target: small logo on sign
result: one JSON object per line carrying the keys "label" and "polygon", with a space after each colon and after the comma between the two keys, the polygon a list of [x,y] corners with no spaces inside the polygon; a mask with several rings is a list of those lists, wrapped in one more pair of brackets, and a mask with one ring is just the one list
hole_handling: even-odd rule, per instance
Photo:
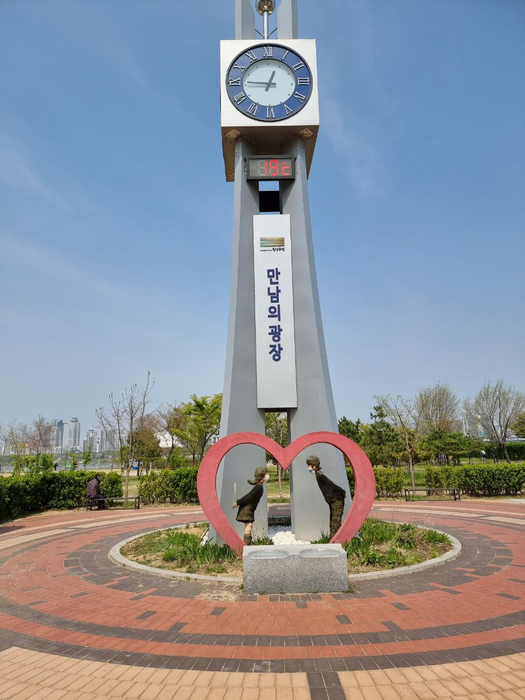
{"label": "small logo on sign", "polygon": [[271,251],[276,252],[280,252],[285,250],[285,241],[284,237],[261,237],[260,240],[260,251],[262,252]]}

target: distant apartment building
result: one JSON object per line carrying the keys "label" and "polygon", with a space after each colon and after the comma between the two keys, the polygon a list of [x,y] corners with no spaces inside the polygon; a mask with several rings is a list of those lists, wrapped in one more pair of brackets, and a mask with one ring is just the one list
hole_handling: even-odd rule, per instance
{"label": "distant apartment building", "polygon": [[80,421],[76,418],[71,418],[68,424],[68,441],[67,445],[69,450],[80,450],[80,432],[81,428]]}
{"label": "distant apartment building", "polygon": [[119,443],[118,434],[116,430],[101,430],[100,435],[98,441],[98,447],[97,451],[101,453],[106,452],[114,452],[118,451],[119,447]]}
{"label": "distant apartment building", "polygon": [[83,441],[83,451],[87,451],[90,447],[92,453],[97,452],[98,442],[98,436],[97,431],[92,429],[87,431]]}
{"label": "distant apartment building", "polygon": [[50,434],[50,443],[51,449],[54,454],[59,454],[63,451],[64,425],[63,420],[59,419],[53,419]]}

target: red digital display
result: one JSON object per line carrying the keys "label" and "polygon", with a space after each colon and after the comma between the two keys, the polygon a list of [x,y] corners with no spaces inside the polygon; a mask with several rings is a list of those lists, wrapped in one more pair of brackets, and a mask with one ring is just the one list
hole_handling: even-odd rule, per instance
{"label": "red digital display", "polygon": [[280,156],[267,156],[263,157],[249,158],[247,165],[247,178],[253,180],[270,180],[295,179],[294,166],[294,160],[292,157]]}

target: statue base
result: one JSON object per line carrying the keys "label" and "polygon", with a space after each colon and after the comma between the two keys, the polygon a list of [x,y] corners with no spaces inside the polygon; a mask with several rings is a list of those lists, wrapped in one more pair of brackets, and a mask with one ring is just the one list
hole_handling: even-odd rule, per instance
{"label": "statue base", "polygon": [[347,556],[340,544],[325,544],[327,545],[253,546],[243,548],[243,590],[244,594],[281,593],[285,594],[300,593],[339,592],[349,590]]}

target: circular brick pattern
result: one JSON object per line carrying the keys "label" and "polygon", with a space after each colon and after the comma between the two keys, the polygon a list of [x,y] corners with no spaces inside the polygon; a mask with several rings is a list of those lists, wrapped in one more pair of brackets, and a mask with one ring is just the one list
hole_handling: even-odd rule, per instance
{"label": "circular brick pattern", "polygon": [[450,533],[461,541],[463,548],[458,558],[439,567],[388,579],[355,581],[351,594],[245,596],[236,584],[165,579],[148,573],[122,569],[107,557],[112,545],[132,535],[203,519],[200,508],[143,509],[136,511],[54,513],[29,518],[0,527],[0,623],[0,651],[13,646],[80,659],[159,668],[204,671],[322,673],[412,667],[489,658],[525,651],[525,550],[522,543],[525,529],[525,504],[497,501],[466,501],[462,502],[376,503],[372,515],[433,527]]}

